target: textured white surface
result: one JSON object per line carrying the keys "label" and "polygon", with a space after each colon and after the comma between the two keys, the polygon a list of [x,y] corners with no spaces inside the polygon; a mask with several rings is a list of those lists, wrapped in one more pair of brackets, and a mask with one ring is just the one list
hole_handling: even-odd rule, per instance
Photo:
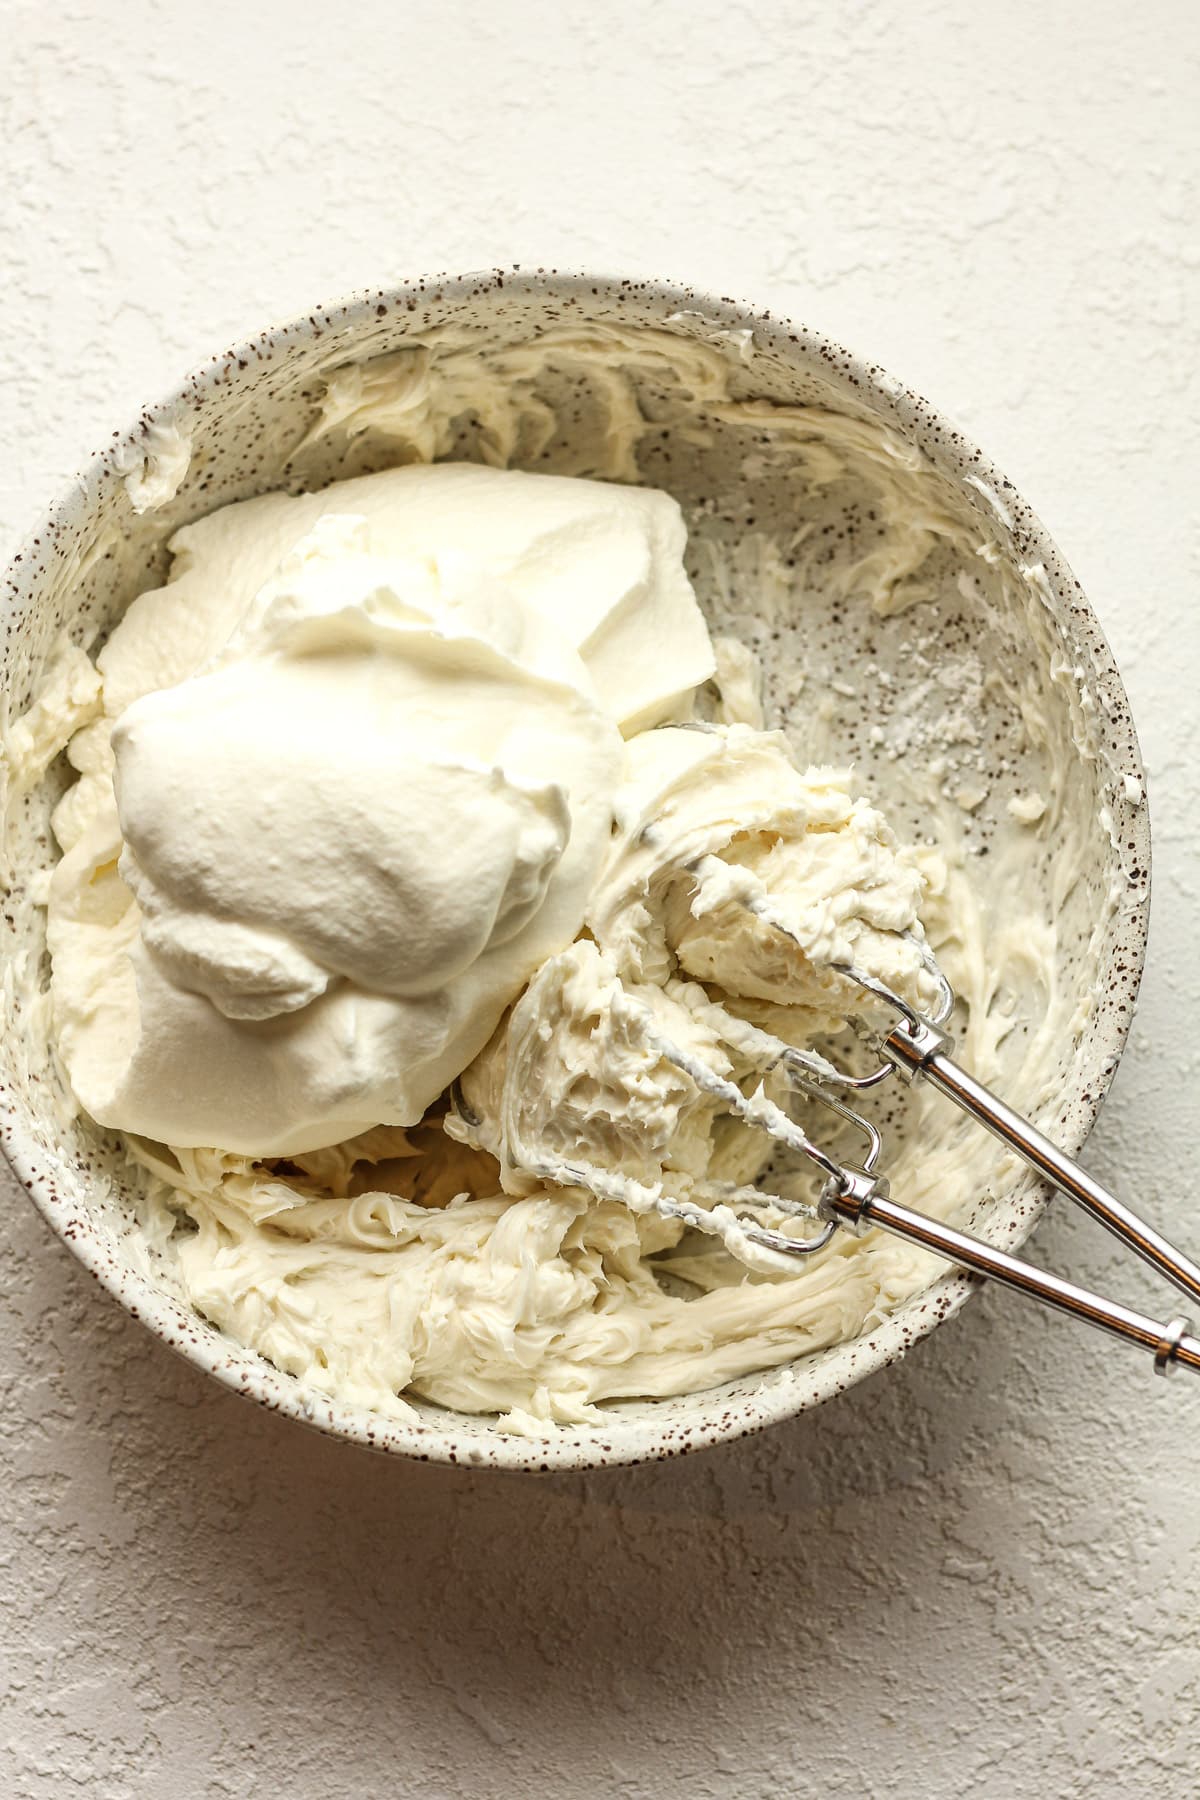
{"label": "textured white surface", "polygon": [[[252,1410],[176,1360],[93,1287],[6,1180],[1,1441],[8,1689],[0,1738],[0,1791],[25,1800],[178,1796],[621,1796],[621,1800],[1107,1796],[1133,1781],[1148,1798],[1193,1792],[1200,1753],[1200,1386],[1153,1381],[1143,1360],[1004,1297],[985,1296],[898,1367],[792,1427],[678,1465],[537,1483],[386,1463]],[[398,4],[367,0],[341,15],[298,0],[193,7],[5,4],[3,118],[0,525],[5,549],[90,449],[201,356],[269,319],[393,274],[524,259],[669,275],[778,306],[875,357],[964,424],[1043,514],[1096,606],[1126,677],[1150,769],[1157,856],[1150,967],[1129,1053],[1090,1152],[1097,1171],[1195,1245],[1196,1054],[1183,1033],[1200,1003],[1194,940],[1200,878],[1198,387],[1200,26],[1183,0],[1068,8],[890,4]],[[1036,1255],[1137,1301],[1161,1292],[1063,1209],[1038,1234]]]}

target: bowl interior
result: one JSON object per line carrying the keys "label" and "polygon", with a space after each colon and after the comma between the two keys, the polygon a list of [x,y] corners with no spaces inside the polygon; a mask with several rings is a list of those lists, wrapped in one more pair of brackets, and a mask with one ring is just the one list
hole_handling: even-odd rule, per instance
{"label": "bowl interior", "polygon": [[[410,453],[385,405],[372,407],[361,364],[396,381],[395,359],[430,341],[459,356],[498,352],[521,404],[499,416],[472,406],[443,422],[435,454],[652,482],[678,497],[689,520],[691,573],[714,626],[751,644],[766,667],[768,709],[809,759],[850,763],[902,831],[918,840],[953,830],[973,894],[987,896],[991,869],[1011,871],[997,896],[1021,896],[1021,915],[988,917],[1008,948],[987,1009],[1020,1022],[1001,1031],[972,1019],[976,1059],[1071,1149],[1082,1143],[1121,1051],[1144,952],[1148,843],[1142,772],[1124,693],[1095,619],[1034,518],[997,473],[912,394],[813,334],[683,290],[582,278],[512,275],[423,283],[357,299],[272,331],[212,362],[92,463],[24,547],[11,570],[2,661],[7,727],[27,710],[60,634],[93,648],[136,594],[163,579],[171,531],[227,502],[281,486],[297,491],[395,463]],[[3,1134],[10,1161],[52,1224],[99,1277],[164,1338],[233,1386],[328,1429],[413,1456],[515,1467],[581,1466],[663,1455],[749,1430],[819,1401],[892,1358],[962,1302],[967,1284],[944,1273],[852,1342],[693,1396],[613,1404],[610,1428],[514,1439],[489,1422],[422,1405],[413,1424],[301,1395],[294,1382],[196,1317],[135,1227],[135,1178],[117,1140],[74,1116],[46,1045],[45,956],[38,874],[54,860],[47,815],[72,775],[61,758],[31,792],[7,792]],[[1033,1226],[1040,1191],[996,1150],[988,1161],[975,1226],[1010,1248]],[[172,433],[191,444],[186,477],[172,498],[138,513],[139,476],[155,475]],[[923,1153],[911,1118],[898,1132],[897,1190]],[[1019,947],[1032,931],[1054,945],[1040,971]],[[632,404],[635,428],[615,428]],[[1030,1048],[1047,1025],[1055,1042]]]}

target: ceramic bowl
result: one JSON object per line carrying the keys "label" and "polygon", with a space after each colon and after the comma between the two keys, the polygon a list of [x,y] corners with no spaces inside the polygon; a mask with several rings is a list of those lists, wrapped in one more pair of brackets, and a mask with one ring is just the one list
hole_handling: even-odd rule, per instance
{"label": "ceramic bowl", "polygon": [[[1006,480],[926,403],[878,368],[810,330],[751,307],[655,282],[511,270],[422,279],[354,297],[261,333],[206,363],[92,460],[31,533],[9,568],[4,600],[3,689],[9,723],[27,707],[49,649],[64,630],[91,644],[135,594],[163,578],[169,533],[223,503],[281,486],[311,486],[388,462],[386,447],[331,437],[298,454],[332,370],[395,352],[435,329],[490,345],[606,326],[671,333],[723,346],[735,391],[771,403],[799,403],[879,423],[924,460],[940,493],[978,526],[981,546],[1032,595],[1043,622],[1042,647],[1025,649],[1050,730],[1062,744],[1067,776],[1094,815],[1086,873],[1060,917],[1056,978],[1087,1003],[1040,1117],[1075,1152],[1089,1131],[1123,1048],[1145,950],[1149,849],[1143,774],[1125,693],[1108,647],[1082,593],[1040,524]],[[950,1273],[897,1309],[869,1334],[780,1368],[682,1398],[613,1404],[605,1429],[560,1429],[542,1440],[503,1434],[492,1422],[422,1405],[411,1424],[302,1394],[293,1380],[197,1317],[143,1250],[119,1141],[71,1115],[19,979],[8,983],[1,1100],[4,1149],[17,1176],[54,1231],[112,1295],[166,1343],[237,1392],[330,1433],[409,1458],[520,1469],[580,1468],[666,1457],[748,1433],[820,1403],[895,1359],[962,1306],[973,1285]],[[750,433],[706,413],[644,438],[640,474],[676,493],[692,520],[736,534],[765,509],[804,511],[804,495],[771,479]],[[5,849],[11,888],[4,910],[5,954],[15,973],[44,970],[44,939],[34,877],[51,860],[46,815],[70,774],[57,765],[33,793],[8,795]],[[1031,1231],[1046,1197],[1033,1180],[1007,1178],[978,1226],[992,1242],[1012,1249]],[[863,510],[834,486],[812,488],[832,541],[865,528]],[[833,734],[871,779],[872,749],[860,690]],[[904,628],[882,619],[872,648],[905,704]],[[1052,846],[1030,838],[1030,892],[1048,889]],[[186,479],[171,498],[170,449],[176,431],[191,440]],[[563,407],[560,433],[538,467],[560,467],[579,408]],[[940,626],[949,637],[978,628],[949,597]],[[1087,695],[1091,737],[1087,755],[1076,746],[1078,694]],[[450,454],[479,454],[474,424],[462,421]],[[986,834],[990,808],[1005,804],[1002,782],[972,823]],[[1101,918],[1100,898],[1117,887],[1123,903]],[[158,479],[160,504],[136,511]]]}

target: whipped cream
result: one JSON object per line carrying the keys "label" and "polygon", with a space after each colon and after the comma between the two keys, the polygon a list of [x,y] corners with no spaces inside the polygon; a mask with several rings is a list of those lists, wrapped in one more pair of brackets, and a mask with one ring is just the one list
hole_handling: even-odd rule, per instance
{"label": "whipped cream", "polygon": [[622,733],[670,715],[713,666],[711,645],[682,566],[683,520],[667,495],[453,465],[392,471],[315,496],[246,502],[178,533],[173,581],[138,600],[98,659],[102,713],[72,746],[82,779],[55,816],[65,854],[52,879],[49,927],[58,1044],[79,1100],[98,1122],[178,1146],[213,1145],[260,1157],[313,1149],[380,1124],[413,1124],[475,1054],[538,965],[576,936],[609,842],[625,754]]}

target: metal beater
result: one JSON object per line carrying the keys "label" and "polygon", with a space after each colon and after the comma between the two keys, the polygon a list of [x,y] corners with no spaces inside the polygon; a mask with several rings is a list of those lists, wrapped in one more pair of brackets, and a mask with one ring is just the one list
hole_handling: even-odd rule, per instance
{"label": "metal beater", "polygon": [[[887,1180],[875,1172],[883,1144],[878,1128],[851,1105],[850,1098],[896,1075],[910,1083],[926,1079],[1194,1300],[1200,1300],[1200,1269],[953,1059],[947,1025],[955,1003],[952,988],[924,943],[917,945],[937,988],[937,1005],[928,1017],[880,981],[853,965],[836,965],[840,974],[894,1018],[889,1029],[859,1013],[851,1022],[880,1059],[866,1074],[855,1075],[726,1013],[715,1003],[702,1009],[705,1022],[763,1074],[782,1068],[795,1090],[823,1104],[862,1135],[867,1146],[861,1163],[840,1162],[811,1140],[799,1124],[759,1087],[752,1095],[664,1037],[651,1015],[630,995],[622,1000],[652,1048],[750,1126],[815,1164],[825,1177],[816,1206],[746,1187],[693,1186],[687,1196],[671,1196],[660,1183],[633,1183],[583,1161],[554,1162],[522,1144],[519,1161],[534,1174],[560,1184],[583,1186],[604,1199],[618,1199],[721,1237],[733,1254],[752,1261],[746,1247],[788,1258],[805,1258],[825,1247],[840,1228],[859,1235],[876,1226],[1150,1351],[1157,1373],[1165,1375],[1181,1365],[1200,1372],[1200,1342],[1182,1315],[1163,1323],[1075,1285],[891,1199]],[[815,1237],[794,1238],[754,1217],[762,1208],[824,1224]],[[751,908],[762,923],[791,937],[786,924],[762,901]]]}

